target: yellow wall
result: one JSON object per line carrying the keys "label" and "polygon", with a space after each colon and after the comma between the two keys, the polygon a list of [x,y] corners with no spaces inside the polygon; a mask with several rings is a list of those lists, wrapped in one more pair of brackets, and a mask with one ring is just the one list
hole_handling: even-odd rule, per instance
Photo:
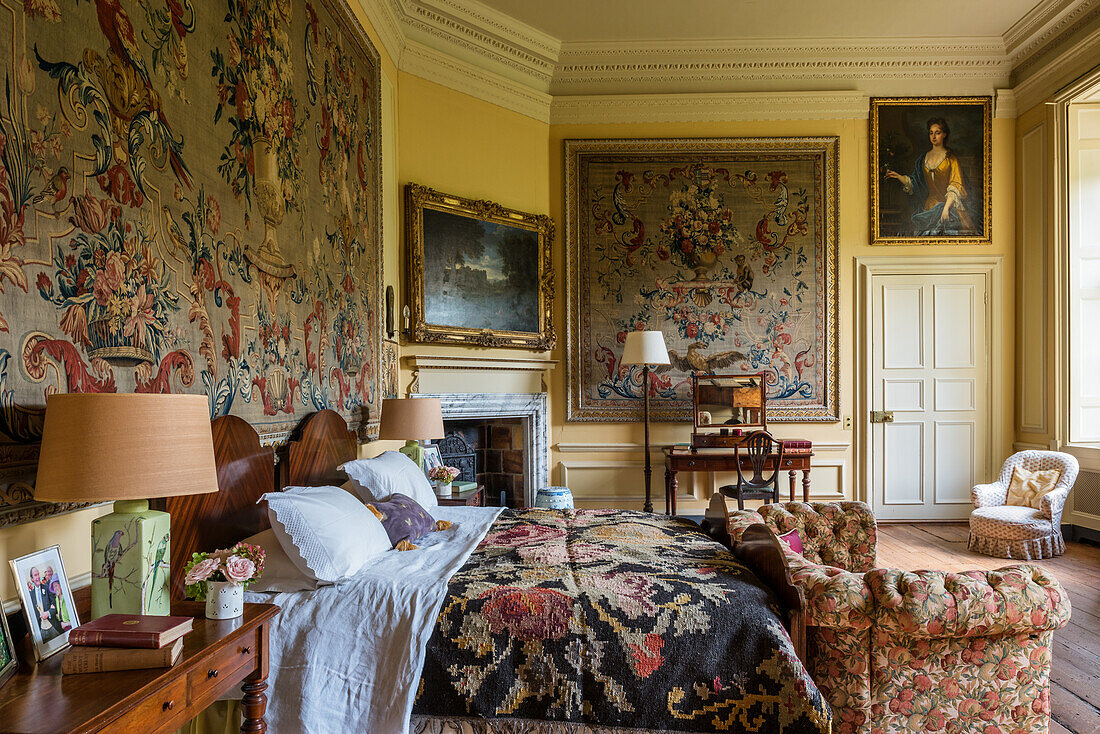
{"label": "yellow wall", "polygon": [[[948,247],[944,246],[878,247],[869,246],[868,122],[863,120],[552,126],[550,138],[553,200],[551,214],[560,226],[563,209],[562,142],[566,138],[660,137],[839,136],[839,307],[840,415],[852,415],[856,383],[856,345],[853,337],[856,321],[855,258],[873,256],[904,256],[935,259],[944,254],[1002,255],[1005,259],[1005,283],[1013,283],[1014,239],[1014,120],[995,119],[993,125],[993,243],[989,246]],[[811,496],[861,498],[856,486],[860,468],[856,465],[853,431],[843,430],[840,424],[786,424],[769,425],[778,436],[810,438],[817,446]],[[567,461],[570,486],[581,505],[607,504],[603,501],[584,502],[584,496],[607,496],[607,485],[620,482],[630,496],[630,506],[639,506],[643,452],[555,451],[550,464],[560,472],[560,462]],[[553,374],[552,392],[563,398],[554,402],[552,445],[571,444],[643,443],[642,425],[565,423],[565,373],[561,368]],[[1013,295],[1009,286],[1003,306],[1003,354],[995,356],[1007,365],[1004,389],[1005,405],[1012,405]],[[651,438],[654,445],[688,440],[688,424],[661,424],[654,427]],[[701,512],[710,493],[711,477],[697,476],[696,501],[678,504],[679,512]],[[658,461],[653,484],[656,507],[663,507],[663,470]],[[997,442],[1002,455],[1010,449],[1013,433],[1007,418]],[[561,292],[556,304],[559,323],[565,324],[566,300]],[[565,272],[564,248],[558,248],[556,264],[559,273]],[[560,347],[553,356],[565,363],[565,353]],[[681,476],[680,494],[691,489],[685,486],[686,476]],[[822,444],[835,446],[830,450],[821,450]],[[999,465],[1000,457],[995,450],[994,463]],[[725,483],[728,478],[717,478],[715,484]]]}

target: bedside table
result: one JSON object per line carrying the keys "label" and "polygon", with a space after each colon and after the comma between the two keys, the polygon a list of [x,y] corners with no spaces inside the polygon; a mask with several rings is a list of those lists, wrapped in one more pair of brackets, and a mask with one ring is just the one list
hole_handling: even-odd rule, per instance
{"label": "bedside table", "polygon": [[34,666],[28,637],[20,641],[20,664],[16,675],[0,688],[0,718],[4,732],[107,732],[157,734],[175,731],[225,693],[244,682],[242,732],[267,732],[263,719],[267,705],[268,643],[270,624],[280,608],[270,604],[245,604],[243,617],[221,621],[205,619],[205,604],[198,602],[173,602],[171,614],[195,617],[193,629],[184,638],[184,651],[174,667],[68,675],[61,676],[62,651]]}
{"label": "bedside table", "polygon": [[484,506],[484,499],[485,489],[484,485],[478,485],[477,487],[460,492],[453,493],[449,496],[437,496],[438,504],[444,506]]}

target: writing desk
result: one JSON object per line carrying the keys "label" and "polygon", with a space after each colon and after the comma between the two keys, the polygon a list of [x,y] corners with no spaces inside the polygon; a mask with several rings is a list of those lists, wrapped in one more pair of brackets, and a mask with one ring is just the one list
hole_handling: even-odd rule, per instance
{"label": "writing desk", "polygon": [[[676,515],[676,492],[678,485],[677,476],[678,472],[737,472],[737,453],[732,449],[705,449],[695,450],[688,446],[673,446],[664,449],[665,461],[665,494],[666,514]],[[785,439],[781,470],[788,471],[791,502],[796,500],[796,472],[802,471],[802,501],[809,502],[811,459],[813,455],[808,441],[797,439]],[[775,468],[777,454],[769,456],[765,471],[770,471]],[[751,470],[748,460],[748,455],[742,452],[741,457],[742,470]],[[800,448],[788,448],[788,443],[796,445]]]}

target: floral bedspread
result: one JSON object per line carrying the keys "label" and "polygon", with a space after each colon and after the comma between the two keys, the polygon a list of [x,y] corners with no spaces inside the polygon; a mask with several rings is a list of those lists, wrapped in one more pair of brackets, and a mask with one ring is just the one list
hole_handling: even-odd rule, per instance
{"label": "floral bedspread", "polygon": [[532,510],[504,511],[464,566],[451,578],[435,631],[428,644],[413,719],[428,717],[457,721],[468,717],[597,726],[601,729],[691,732],[829,732],[830,710],[797,657],[779,618],[774,598],[725,548],[709,539],[690,521],[631,511],[607,510]]}

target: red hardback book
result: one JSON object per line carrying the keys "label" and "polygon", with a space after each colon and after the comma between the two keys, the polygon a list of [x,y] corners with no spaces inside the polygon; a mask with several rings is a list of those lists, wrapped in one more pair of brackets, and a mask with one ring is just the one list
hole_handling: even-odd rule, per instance
{"label": "red hardback book", "polygon": [[80,646],[154,648],[161,648],[191,631],[193,622],[192,617],[118,614],[110,614],[74,628],[69,633],[68,640],[70,644]]}

